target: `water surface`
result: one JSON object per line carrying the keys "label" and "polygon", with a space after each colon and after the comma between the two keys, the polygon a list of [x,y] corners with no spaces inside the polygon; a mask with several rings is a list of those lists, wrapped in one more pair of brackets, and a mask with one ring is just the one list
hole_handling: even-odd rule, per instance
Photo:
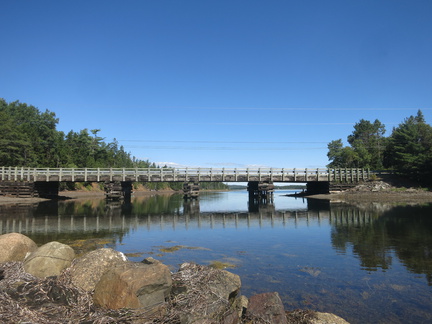
{"label": "water surface", "polygon": [[202,264],[222,263],[228,266],[228,270],[240,275],[242,280],[242,293],[249,296],[260,292],[278,291],[287,310],[302,308],[335,313],[353,323],[430,323],[432,319],[432,205],[409,206],[374,203],[356,206],[341,204],[331,204],[327,201],[286,197],[284,191],[276,192],[273,204],[257,206],[248,204],[247,191],[224,192],[203,193],[198,201],[184,201],[180,195],[144,197],[135,197],[130,204],[108,203],[100,198],[81,201],[44,202],[31,206],[0,206],[0,233],[21,232],[41,244],[54,240],[70,244],[79,252],[102,246],[107,246],[126,253],[131,260],[140,261],[149,256],[159,259],[176,271],[180,263],[193,261]]}

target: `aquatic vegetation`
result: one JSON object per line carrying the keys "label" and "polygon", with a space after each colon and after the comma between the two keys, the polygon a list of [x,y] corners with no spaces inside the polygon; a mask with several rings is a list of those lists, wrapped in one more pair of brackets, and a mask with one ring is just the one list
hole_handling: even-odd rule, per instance
{"label": "aquatic vegetation", "polygon": [[202,247],[185,247],[186,249],[193,250],[198,250],[211,251],[211,249]]}
{"label": "aquatic vegetation", "polygon": [[236,265],[230,263],[214,260],[216,261],[210,261],[212,262],[208,265],[211,267],[217,269],[235,268],[236,268]]}
{"label": "aquatic vegetation", "polygon": [[167,247],[163,247],[159,249],[160,252],[169,253],[175,252],[186,247],[182,246],[183,245],[174,245],[176,246]]}
{"label": "aquatic vegetation", "polygon": [[140,257],[145,253],[123,253],[128,257]]}
{"label": "aquatic vegetation", "polygon": [[79,256],[91,251],[95,250],[99,248],[102,248],[109,244],[113,244],[114,240],[112,239],[100,238],[92,238],[88,239],[81,239],[64,242],[68,245],[74,249],[75,253]]}
{"label": "aquatic vegetation", "polygon": [[210,251],[210,249],[202,247],[192,247],[181,245],[174,245],[176,246],[167,247],[163,247],[159,248],[160,253],[161,252],[168,253],[172,253],[177,251],[181,249],[196,250],[206,250]]}

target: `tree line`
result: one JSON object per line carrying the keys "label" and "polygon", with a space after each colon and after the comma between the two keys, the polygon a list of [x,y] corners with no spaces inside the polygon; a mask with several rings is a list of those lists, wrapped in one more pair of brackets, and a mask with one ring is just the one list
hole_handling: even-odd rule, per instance
{"label": "tree line", "polygon": [[[98,135],[101,129],[84,129],[77,132],[72,130],[66,134],[56,129],[59,121],[54,112],[47,110],[41,112],[37,107],[16,101],[7,103],[4,99],[0,97],[0,166],[64,168],[152,168],[159,167],[153,162],[138,159],[125,150],[117,141],[107,142]],[[167,188],[180,189],[181,184],[167,183],[152,184],[148,183],[147,186],[151,189],[163,189]],[[204,184],[205,189],[225,189],[226,185],[216,184]]]}
{"label": "tree line", "polygon": [[391,134],[387,137],[384,136],[385,132],[385,126],[377,119],[373,122],[362,119],[354,125],[354,129],[351,135],[347,137],[348,146],[343,145],[342,139],[334,140],[329,143],[327,156],[330,162],[327,167],[334,168],[369,168],[373,170],[381,170],[390,169],[399,174],[426,185],[430,185],[432,181],[432,127],[426,123],[423,113],[420,109],[415,116],[410,116],[397,126],[393,128]]}

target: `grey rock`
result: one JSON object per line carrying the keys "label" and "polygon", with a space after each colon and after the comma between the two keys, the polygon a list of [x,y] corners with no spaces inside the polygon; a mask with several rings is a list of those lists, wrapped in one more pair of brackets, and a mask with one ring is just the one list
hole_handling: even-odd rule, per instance
{"label": "grey rock", "polygon": [[148,264],[127,262],[127,263],[117,266],[109,270],[104,274],[96,285],[94,295],[94,302],[103,307],[112,309],[127,308],[154,308],[164,303],[169,296],[172,284],[171,274],[167,266],[157,262]]}
{"label": "grey rock", "polygon": [[67,245],[55,241],[46,244],[38,248],[38,249],[27,256],[24,261],[24,267],[25,271],[37,277],[42,278],[52,276],[58,276],[65,269],[71,265],[71,263],[75,256],[74,250]]}
{"label": "grey rock", "polygon": [[122,253],[109,248],[102,248],[90,252],[75,260],[69,270],[69,275],[70,273],[72,283],[81,288],[87,291],[91,291],[94,290],[102,275],[112,268],[127,262],[126,256]]}
{"label": "grey rock", "polygon": [[317,318],[311,319],[310,324],[349,324],[349,322],[348,322],[342,318],[334,314],[328,313],[315,312],[315,317]]}

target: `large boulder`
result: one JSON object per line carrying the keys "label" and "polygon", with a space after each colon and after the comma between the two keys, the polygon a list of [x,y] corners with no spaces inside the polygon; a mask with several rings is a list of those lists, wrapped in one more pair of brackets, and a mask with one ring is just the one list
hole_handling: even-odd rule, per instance
{"label": "large boulder", "polygon": [[103,274],[112,268],[124,264],[127,260],[126,256],[122,253],[109,248],[102,248],[89,252],[82,257],[74,260],[73,264],[69,269],[69,273],[71,277],[71,280],[76,286],[88,291],[94,290],[96,285],[99,281]]}
{"label": "large boulder", "polygon": [[[185,263],[180,266],[179,271],[173,275],[173,293],[176,297],[176,308],[182,324],[195,323],[238,323],[241,313],[241,303],[234,302],[237,298],[241,283],[240,277],[227,271],[213,268],[192,263]],[[233,309],[232,305],[238,305],[238,309]]]}
{"label": "large boulder", "polygon": [[314,318],[310,320],[310,324],[349,324],[349,322],[348,322],[342,318],[334,314],[329,313],[325,313],[317,312],[315,314],[315,318]]}
{"label": "large boulder", "polygon": [[151,258],[142,263],[138,263],[128,262],[117,266],[107,271],[100,279],[95,288],[94,297],[94,302],[100,306],[111,309],[128,308],[143,308],[152,309],[165,302],[170,293],[172,284],[171,272],[167,266]]}
{"label": "large boulder", "polygon": [[0,263],[14,261],[23,261],[27,254],[36,250],[37,246],[35,242],[26,236],[18,233],[10,233],[6,234],[0,235]]}
{"label": "large boulder", "polygon": [[248,321],[252,321],[249,323],[262,322],[272,324],[288,324],[283,304],[278,293],[276,292],[271,293],[266,293],[255,295],[249,298],[249,301],[245,316]]}
{"label": "large boulder", "polygon": [[24,267],[25,271],[37,277],[42,278],[52,276],[58,276],[62,271],[70,266],[75,256],[74,250],[67,245],[55,241],[46,244],[38,248],[38,249],[27,256],[24,261]]}

